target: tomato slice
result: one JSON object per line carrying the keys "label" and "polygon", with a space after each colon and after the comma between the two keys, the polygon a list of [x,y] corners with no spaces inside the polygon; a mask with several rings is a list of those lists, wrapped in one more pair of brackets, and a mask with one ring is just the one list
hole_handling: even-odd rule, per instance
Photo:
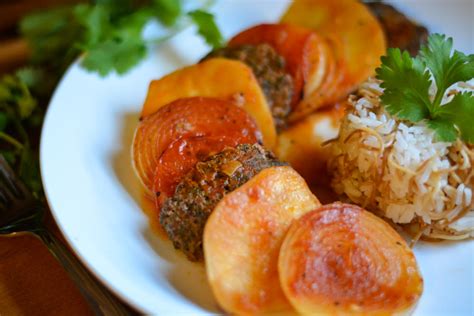
{"label": "tomato slice", "polygon": [[[303,98],[306,93],[310,93],[319,87],[324,77],[324,71],[327,58],[324,53],[324,39],[319,36],[311,30],[303,27],[287,24],[261,24],[246,30],[238,34],[230,40],[229,45],[234,46],[246,44],[254,45],[262,43],[266,43],[272,46],[281,56],[285,58],[287,71],[292,75],[294,82],[294,95],[292,103],[294,107]],[[312,91],[306,91],[306,86]]]}
{"label": "tomato slice", "polygon": [[244,109],[231,102],[212,98],[195,97],[193,98],[179,99],[160,108],[157,112],[144,118],[140,123],[136,130],[132,148],[133,161],[136,173],[149,194],[153,194],[153,178],[160,159],[163,153],[173,141],[184,136],[211,136],[228,137],[232,139],[243,139],[255,142],[261,142],[262,136],[255,122]]}
{"label": "tomato slice", "polygon": [[153,190],[156,195],[156,204],[158,211],[167,197],[172,196],[177,186],[183,177],[194,167],[197,162],[202,161],[208,157],[223,150],[227,147],[234,147],[240,144],[249,143],[255,143],[256,139],[254,135],[243,135],[236,137],[214,136],[207,137],[203,136],[199,136],[183,137],[176,140],[166,149],[160,159],[155,172],[154,179]]}
{"label": "tomato slice", "polygon": [[220,58],[213,58],[200,63],[179,69],[157,80],[151,80],[146,99],[143,106],[141,118],[152,114],[162,107],[178,99],[194,97],[198,96],[232,101],[242,106],[256,122],[263,136],[264,145],[271,150],[276,142],[276,131],[270,108],[266,100],[262,90],[250,67],[239,61]]}

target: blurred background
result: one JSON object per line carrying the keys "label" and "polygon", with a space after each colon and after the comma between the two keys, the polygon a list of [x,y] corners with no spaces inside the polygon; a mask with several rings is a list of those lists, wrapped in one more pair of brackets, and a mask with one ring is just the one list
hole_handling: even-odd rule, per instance
{"label": "blurred background", "polygon": [[77,0],[0,0],[0,73],[5,73],[13,70],[25,64],[28,58],[28,50],[25,40],[21,39],[18,28],[18,23],[22,17],[37,10],[81,2]]}
{"label": "blurred background", "polygon": [[[49,253],[46,247],[34,237],[29,235],[22,235],[9,238],[0,238],[0,315],[14,316],[19,315],[92,315],[91,311],[77,289],[63,269]],[[22,17],[37,10],[75,3],[80,1],[72,0],[0,0],[0,78],[27,64],[29,53],[26,42],[20,35],[18,25]],[[57,232],[52,220],[48,218],[51,227]]]}

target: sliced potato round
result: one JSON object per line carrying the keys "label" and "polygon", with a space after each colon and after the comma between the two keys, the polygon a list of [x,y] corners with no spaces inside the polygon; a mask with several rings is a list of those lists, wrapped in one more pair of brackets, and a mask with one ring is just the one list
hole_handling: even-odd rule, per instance
{"label": "sliced potato round", "polygon": [[329,177],[326,171],[327,160],[329,159],[329,153],[328,148],[323,146],[324,142],[337,137],[340,125],[340,120],[344,114],[344,106],[335,106],[318,111],[295,123],[278,135],[277,145],[275,151],[276,154],[279,159],[287,162],[311,185],[329,184]]}
{"label": "sliced potato round", "polygon": [[281,247],[278,266],[281,285],[290,302],[299,313],[309,315],[340,315],[344,314],[367,315],[389,315],[409,313],[415,306],[422,293],[423,283],[413,252],[393,228],[381,219],[357,206],[339,203],[334,203],[320,208],[303,216],[292,224]]}
{"label": "sliced potato round", "polygon": [[206,223],[203,241],[207,275],[214,294],[222,308],[233,314],[283,313],[292,309],[281,289],[278,277],[277,265],[280,246],[285,234],[293,220],[321,204],[311,192],[302,178],[290,167],[272,167],[262,171],[240,188],[225,196],[217,206]]}
{"label": "sliced potato round", "polygon": [[237,104],[242,106],[254,119],[263,136],[264,145],[268,148],[273,149],[276,141],[276,131],[271,112],[264,95],[251,69],[243,63],[238,61],[220,58],[214,58],[195,65],[189,66],[176,71],[158,80],[153,80],[150,84],[141,115],[143,118],[155,112],[163,106],[178,99],[198,96],[215,98],[234,101]]}
{"label": "sliced potato round", "polygon": [[[342,74],[334,93],[331,97],[336,100],[342,98],[359,84],[375,73],[375,68],[380,64],[380,57],[386,52],[386,43],[383,30],[378,21],[361,1],[355,0],[295,0],[281,19],[283,23],[299,25],[312,29],[329,40],[334,50],[337,61],[338,73]],[[321,106],[321,104],[310,106],[304,103],[306,109],[302,110],[297,107],[297,111],[308,113],[310,109]],[[303,117],[304,113],[297,113],[293,115]],[[313,99],[312,102],[320,101]]]}

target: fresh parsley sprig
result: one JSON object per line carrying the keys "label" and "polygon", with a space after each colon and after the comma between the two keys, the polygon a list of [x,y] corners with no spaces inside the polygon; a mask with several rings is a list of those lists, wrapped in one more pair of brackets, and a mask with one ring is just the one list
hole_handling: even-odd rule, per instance
{"label": "fresh parsley sprig", "polygon": [[[386,56],[382,57],[382,65],[376,70],[377,78],[383,81],[381,85],[384,90],[381,100],[388,112],[402,119],[414,122],[426,121],[429,127],[435,131],[439,140],[443,141],[452,142],[459,138],[468,143],[474,143],[474,95],[470,92],[457,93],[446,105],[441,103],[451,85],[460,82],[464,82],[474,78],[474,55],[466,55],[456,50],[453,51],[453,40],[444,35],[433,34],[428,37],[427,45],[423,46],[418,56],[412,59],[407,51],[402,52],[397,48],[389,49]],[[434,98],[430,96],[430,89],[433,80],[437,89]]]}
{"label": "fresh parsley sprig", "polygon": [[174,34],[186,26],[194,23],[197,27],[199,33],[210,46],[217,47],[223,45],[223,39],[215,22],[213,15],[205,11],[214,1],[206,0],[200,9],[191,11],[184,11],[184,0],[150,0],[146,1],[120,0],[96,0],[88,4],[81,4],[39,12],[25,18],[20,25],[21,32],[28,41],[31,47],[33,63],[48,67],[60,73],[79,55],[83,55],[81,65],[88,70],[104,76],[114,71],[121,75],[139,63],[146,55],[148,44],[168,39],[169,35],[154,39],[145,39],[142,34],[145,26],[149,21],[156,20],[169,29],[169,34]]}

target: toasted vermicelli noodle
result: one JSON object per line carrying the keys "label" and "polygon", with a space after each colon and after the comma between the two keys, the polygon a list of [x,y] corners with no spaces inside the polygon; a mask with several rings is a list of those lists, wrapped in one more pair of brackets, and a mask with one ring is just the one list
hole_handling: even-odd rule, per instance
{"label": "toasted vermicelli noodle", "polygon": [[[379,80],[371,79],[360,87],[356,95],[350,96],[347,112],[343,120],[338,138],[330,142],[332,156],[329,160],[329,169],[332,175],[332,186],[338,194],[344,194],[353,202],[369,209],[399,224],[410,224],[411,231],[416,228],[415,238],[423,237],[427,238],[457,240],[474,237],[474,200],[473,196],[474,182],[474,146],[459,140],[453,143],[437,141],[435,133],[422,122],[415,124],[395,118],[384,110],[380,98],[383,92]],[[469,83],[459,83],[449,90],[442,103],[448,102],[456,93],[463,91],[474,91],[474,86]]]}

